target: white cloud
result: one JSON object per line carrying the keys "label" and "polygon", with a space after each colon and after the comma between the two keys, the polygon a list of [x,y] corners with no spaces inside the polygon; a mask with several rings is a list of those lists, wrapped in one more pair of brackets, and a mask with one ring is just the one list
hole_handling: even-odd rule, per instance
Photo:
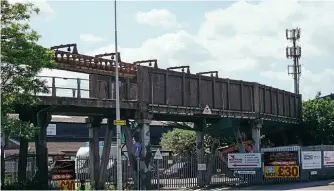
{"label": "white cloud", "polygon": [[99,42],[104,41],[104,38],[103,38],[96,36],[95,36],[91,34],[80,34],[80,40],[87,42]]}
{"label": "white cloud", "polygon": [[137,12],[135,16],[135,20],[140,24],[144,24],[153,26],[167,28],[167,29],[172,28],[181,28],[182,26],[182,24],[177,21],[176,15],[170,12],[166,9],[152,9],[151,11],[145,12],[140,12],[142,11]]}
{"label": "white cloud", "polygon": [[[292,64],[292,60],[287,60],[285,56],[285,47],[292,44],[285,38],[285,29],[290,28],[301,27],[301,34],[302,58],[300,62],[303,66],[301,82],[301,91],[305,99],[312,98],[318,90],[325,94],[333,91],[334,76],[333,63],[334,37],[329,34],[334,34],[334,2],[305,2],[289,1],[289,6],[280,0],[269,0],[250,4],[244,1],[235,2],[232,6],[222,9],[217,9],[206,13],[198,31],[193,33],[182,30],[146,40],[138,47],[119,47],[122,54],[122,60],[130,61],[152,59],[158,59],[159,67],[164,68],[175,65],[190,65],[192,74],[200,71],[219,70],[219,77],[227,77],[241,80],[254,81],[290,91],[294,90],[292,77],[287,75],[287,65]],[[153,17],[152,11],[148,13],[141,13],[142,17],[141,23],[150,24],[156,26],[178,26],[170,23],[177,23],[176,16],[165,10],[157,17]],[[98,53],[113,52],[115,48],[111,45],[86,52],[91,55]]]}

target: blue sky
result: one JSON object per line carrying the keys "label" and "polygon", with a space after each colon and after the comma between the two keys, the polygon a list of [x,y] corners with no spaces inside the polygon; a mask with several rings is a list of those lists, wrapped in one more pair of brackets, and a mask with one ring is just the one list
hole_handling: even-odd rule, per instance
{"label": "blue sky", "polygon": [[[132,61],[156,58],[162,68],[173,65],[191,65],[191,72],[218,70],[221,77],[250,81],[254,81],[289,91],[293,90],[292,77],[287,75],[287,65],[292,64],[292,60],[285,59],[285,47],[291,44],[285,39],[285,29],[298,27],[302,28],[301,39],[299,43],[302,47],[302,58],[300,62],[302,66],[301,91],[304,98],[313,98],[317,91],[321,91],[325,94],[333,92],[334,74],[334,57],[331,50],[334,50],[334,38],[330,34],[334,34],[334,2],[304,2],[291,0],[288,7],[282,0],[267,0],[254,3],[247,1],[189,1],[180,2],[172,1],[122,1],[118,2],[118,21],[119,45],[123,60]],[[47,47],[60,44],[77,43],[79,52],[92,55],[99,53],[110,52],[114,51],[114,6],[112,1],[40,1],[35,4],[42,8],[42,13],[31,21],[32,27],[38,31],[42,36],[40,43]],[[54,71],[45,71],[44,75],[61,75],[87,78],[87,75]],[[58,82],[65,86],[69,82]]]}
{"label": "blue sky", "polygon": [[[40,19],[40,17],[32,22],[33,28],[37,30],[42,36],[40,43],[46,46],[52,46],[61,43],[69,43],[74,42],[79,44],[80,50],[87,51],[91,49],[91,44],[80,42],[79,33],[89,33],[104,37],[106,42],[93,45],[97,47],[105,45],[114,42],[114,1],[71,1],[67,2],[61,1],[50,1],[49,4],[57,15],[49,19]],[[118,38],[120,46],[131,47],[138,46],[150,37],[155,37],[168,32],[171,32],[172,30],[161,28],[153,28],[138,24],[134,19],[135,15],[138,11],[147,12],[153,9],[167,9],[177,15],[179,20],[188,23],[187,30],[191,32],[195,33],[204,19],[204,13],[218,7],[225,8],[234,2],[217,1],[215,2],[204,2],[198,1],[192,2],[186,1],[182,2],[146,1],[120,1],[117,3],[118,15],[118,30],[119,34]],[[192,9],[184,9],[190,5]]]}

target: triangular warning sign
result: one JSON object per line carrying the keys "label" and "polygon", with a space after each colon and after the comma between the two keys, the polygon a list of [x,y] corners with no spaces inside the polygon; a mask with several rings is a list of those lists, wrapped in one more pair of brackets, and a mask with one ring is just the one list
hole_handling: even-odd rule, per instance
{"label": "triangular warning sign", "polygon": [[207,104],[202,113],[203,114],[209,115],[212,114],[211,110]]}
{"label": "triangular warning sign", "polygon": [[162,160],[163,158],[159,149],[155,152],[155,154],[154,159],[158,160]]}

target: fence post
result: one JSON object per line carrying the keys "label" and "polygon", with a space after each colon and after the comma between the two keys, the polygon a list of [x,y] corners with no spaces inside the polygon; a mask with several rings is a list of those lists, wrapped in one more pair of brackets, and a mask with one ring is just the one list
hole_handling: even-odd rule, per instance
{"label": "fence post", "polygon": [[55,77],[52,77],[52,97],[56,97],[56,89],[55,82],[56,84],[55,80]]}
{"label": "fence post", "polygon": [[81,98],[81,79],[79,78],[77,78],[77,98]]}
{"label": "fence post", "polygon": [[75,98],[76,96],[75,97],[76,92],[76,89],[72,89],[72,97]]}
{"label": "fence post", "polygon": [[81,179],[83,180],[80,180],[80,190],[85,190],[85,180]]}

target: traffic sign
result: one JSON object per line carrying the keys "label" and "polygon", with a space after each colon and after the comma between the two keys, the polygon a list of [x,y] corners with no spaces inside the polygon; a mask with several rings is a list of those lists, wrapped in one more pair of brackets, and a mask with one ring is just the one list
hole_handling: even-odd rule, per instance
{"label": "traffic sign", "polygon": [[141,144],[139,143],[135,143],[134,146],[134,152],[136,153],[140,153],[141,151]]}
{"label": "traffic sign", "polygon": [[211,110],[207,104],[202,113],[203,114],[208,115],[212,114]]}
{"label": "traffic sign", "polygon": [[125,126],[126,124],[126,120],[114,120],[113,123],[116,127],[118,125],[121,126]]}
{"label": "traffic sign", "polygon": [[7,143],[5,141],[6,137],[5,139],[5,135],[6,134],[2,133],[1,138],[1,146],[4,147],[5,147],[5,143]]}
{"label": "traffic sign", "polygon": [[162,160],[163,158],[161,153],[159,149],[155,152],[155,154],[154,159],[158,160]]}

